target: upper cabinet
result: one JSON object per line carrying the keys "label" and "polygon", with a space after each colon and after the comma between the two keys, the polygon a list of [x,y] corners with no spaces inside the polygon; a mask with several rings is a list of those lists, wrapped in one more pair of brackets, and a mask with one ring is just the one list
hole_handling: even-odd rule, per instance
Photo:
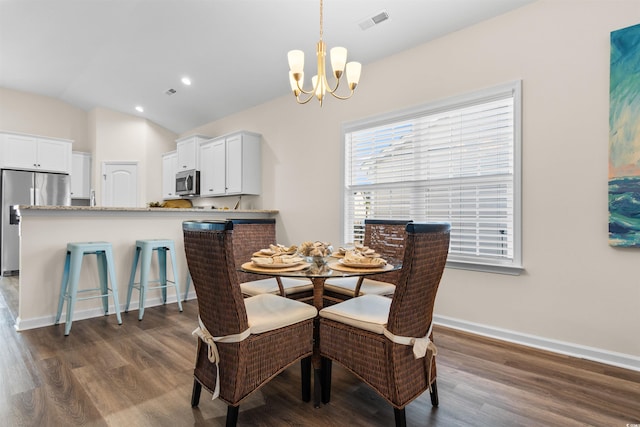
{"label": "upper cabinet", "polygon": [[200,196],[214,196],[225,195],[225,188],[226,184],[225,173],[225,166],[226,162],[225,155],[225,138],[220,139],[216,139],[203,143],[200,148],[200,157],[202,168],[200,172]]}
{"label": "upper cabinet", "polygon": [[241,131],[213,139],[202,144],[200,148],[201,174],[201,196],[252,195],[260,195],[261,187],[261,148],[260,143],[261,135],[245,131]]}
{"label": "upper cabinet", "polygon": [[91,192],[91,154],[83,152],[72,152],[71,185],[71,199],[89,199]]}
{"label": "upper cabinet", "polygon": [[199,148],[201,143],[210,139],[210,137],[199,135],[187,136],[176,141],[177,145],[177,171],[185,170],[200,169],[199,154]]}
{"label": "upper cabinet", "polygon": [[50,172],[71,173],[72,146],[72,141],[68,140],[10,133],[4,133],[0,135],[0,167],[27,170],[33,170]]}
{"label": "upper cabinet", "polygon": [[162,154],[162,199],[173,199],[180,198],[175,194],[176,186],[176,176],[178,160],[178,153],[175,151]]}

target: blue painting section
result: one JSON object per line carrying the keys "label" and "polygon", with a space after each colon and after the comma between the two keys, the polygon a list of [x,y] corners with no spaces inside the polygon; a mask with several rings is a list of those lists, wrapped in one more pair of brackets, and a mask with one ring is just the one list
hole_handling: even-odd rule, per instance
{"label": "blue painting section", "polygon": [[640,137],[638,133],[640,118],[640,24],[611,33],[610,76],[610,109],[609,122],[610,126],[609,145],[609,192],[608,196],[609,212],[609,241],[612,246],[640,247]]}
{"label": "blue painting section", "polygon": [[623,177],[609,180],[609,207],[610,211],[609,228],[609,238],[612,245],[617,246],[640,246],[640,177]]}

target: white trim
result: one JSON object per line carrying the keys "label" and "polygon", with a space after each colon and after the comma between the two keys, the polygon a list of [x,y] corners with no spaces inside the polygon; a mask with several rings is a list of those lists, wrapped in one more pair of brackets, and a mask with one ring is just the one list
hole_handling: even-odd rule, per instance
{"label": "white trim", "polygon": [[[27,330],[50,326],[54,325],[55,319],[55,314],[41,317],[28,319],[22,319],[18,316],[15,321],[15,329],[19,332]],[[102,307],[97,307],[84,310],[78,310],[74,312],[72,320],[74,322],[92,318],[103,317],[104,313]],[[156,306],[163,305],[162,298],[159,296],[152,298],[147,298],[145,302],[145,309]],[[139,299],[132,297],[130,305],[129,312],[139,309]],[[166,305],[177,302],[176,295],[170,295],[170,289],[167,290],[167,300]],[[108,317],[114,316],[114,322],[116,322],[115,317],[115,311],[114,306],[110,303]],[[66,315],[66,306],[65,304],[59,324],[61,325],[65,323]],[[125,304],[121,304],[120,311],[123,316]],[[184,295],[180,293],[180,299]],[[137,320],[137,313],[134,318]],[[188,297],[192,297],[191,292]],[[193,295],[195,298],[195,291]],[[178,309],[176,304],[176,310]]]}
{"label": "white trim", "polygon": [[614,352],[602,349],[526,334],[515,331],[498,328],[457,319],[444,316],[434,315],[432,320],[435,324],[467,332],[500,340],[565,355],[588,360],[640,372],[640,357],[628,354]]}

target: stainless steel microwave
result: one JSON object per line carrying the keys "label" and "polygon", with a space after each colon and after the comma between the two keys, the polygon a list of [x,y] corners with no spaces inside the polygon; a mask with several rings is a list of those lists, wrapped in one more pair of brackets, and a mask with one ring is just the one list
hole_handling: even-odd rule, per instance
{"label": "stainless steel microwave", "polygon": [[181,171],[176,174],[176,194],[183,196],[190,196],[199,195],[200,191],[200,172],[196,170],[188,170],[184,171]]}

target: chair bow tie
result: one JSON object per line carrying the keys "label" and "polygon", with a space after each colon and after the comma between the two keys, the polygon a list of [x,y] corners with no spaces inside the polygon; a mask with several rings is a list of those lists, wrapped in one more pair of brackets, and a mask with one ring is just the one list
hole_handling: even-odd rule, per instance
{"label": "chair bow tie", "polygon": [[424,337],[420,338],[399,336],[395,335],[386,329],[386,327],[382,330],[385,336],[394,343],[403,345],[412,346],[412,348],[415,359],[424,358],[429,353],[427,364],[427,382],[429,390],[431,391],[431,370],[433,359],[433,357],[437,355],[437,349],[434,343],[429,338],[432,332],[433,324],[432,322],[427,333]]}
{"label": "chair bow tie", "polygon": [[219,353],[217,349],[216,342],[233,343],[242,341],[250,336],[250,327],[241,333],[218,337],[213,337],[206,328],[198,316],[199,327],[191,333],[201,339],[208,347],[208,358],[210,362],[216,365],[216,382],[212,400],[216,399],[220,393],[219,363],[220,359]]}

